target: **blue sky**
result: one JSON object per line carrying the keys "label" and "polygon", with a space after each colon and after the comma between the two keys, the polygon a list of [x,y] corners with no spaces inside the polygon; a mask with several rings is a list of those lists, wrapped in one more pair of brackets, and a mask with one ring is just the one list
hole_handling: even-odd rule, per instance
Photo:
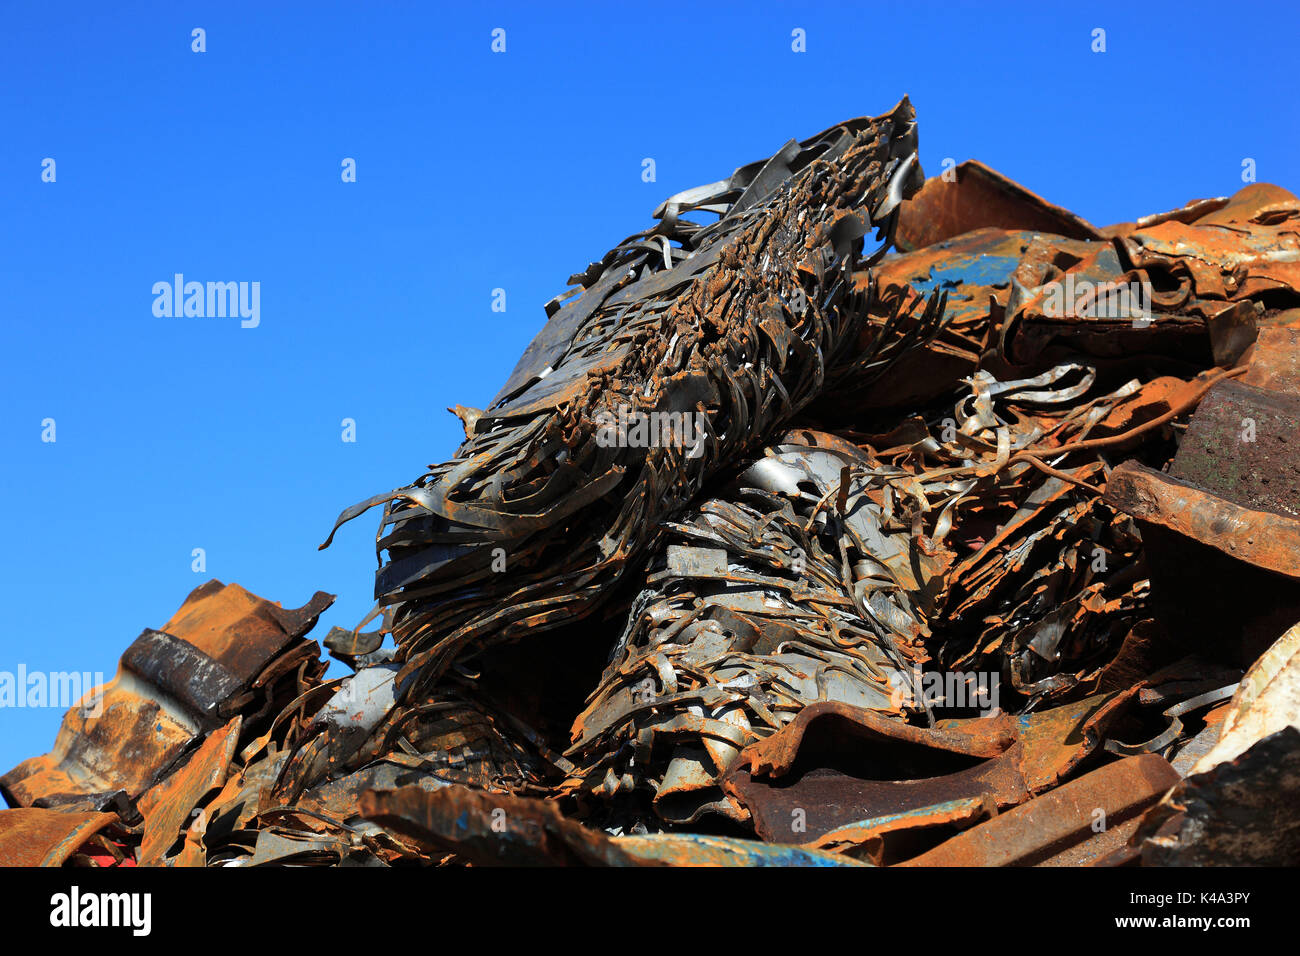
{"label": "blue sky", "polygon": [[[5,517],[0,534],[0,671],[114,671],[118,656],[144,627],[160,627],[192,588],[213,576],[294,607],[320,588],[340,595],[317,629],[354,624],[372,607],[373,521],[349,524],[325,553],[315,550],[343,506],[408,482],[453,450],[462,433],[446,406],[486,404],[545,317],[541,305],[616,241],[647,226],[658,202],[850,116],[885,112],[906,92],[918,110],[922,165],[933,176],[946,158],[977,158],[1100,225],[1240,189],[1243,158],[1255,159],[1258,179],[1300,189],[1295,65],[1268,40],[1297,35],[1298,7],[1144,4],[822,3],[442,5],[384,0],[371,3],[5,3],[0,6],[0,441]],[[190,280],[260,282],[260,325],[242,329],[238,318],[155,317],[153,286],[178,272]],[[0,709],[0,771],[51,746],[62,709]],[[506,53],[491,52],[492,29],[506,30]],[[357,182],[341,182],[343,158],[356,160]],[[206,574],[191,570],[193,548],[206,550]],[[206,30],[206,53],[192,52],[192,29]],[[506,289],[506,312],[492,312],[492,289]],[[806,31],[806,53],[791,51],[793,29]],[[1096,27],[1106,30],[1106,53],[1091,52]],[[356,442],[342,442],[343,418],[356,421]],[[655,159],[656,182],[642,181],[644,158]],[[43,159],[55,159],[55,182],[42,182]],[[46,418],[55,419],[55,443],[41,441]]]}

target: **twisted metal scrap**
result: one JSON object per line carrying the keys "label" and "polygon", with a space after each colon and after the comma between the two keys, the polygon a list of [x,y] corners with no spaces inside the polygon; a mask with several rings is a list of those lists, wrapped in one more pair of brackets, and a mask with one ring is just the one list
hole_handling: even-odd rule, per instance
{"label": "twisted metal scrap", "polygon": [[[1067,362],[1032,378],[1001,382],[983,370],[969,380],[970,394],[958,401],[951,417],[936,423],[935,433],[904,449],[897,462],[905,475],[914,475],[916,494],[901,498],[900,519],[918,529],[923,549],[944,559],[943,586],[933,605],[936,655],[944,666],[960,670],[993,670],[1029,701],[1026,707],[1063,695],[1108,658],[1136,618],[1148,585],[1138,562],[1141,546],[1130,520],[1113,514],[1087,479],[1104,478],[1105,466],[1097,457],[1063,473],[1037,457],[1063,453],[1142,389],[1137,378],[1108,393],[1095,396],[1096,368]],[[948,543],[951,538],[965,539],[957,548]]]}
{"label": "twisted metal scrap", "polygon": [[[834,435],[808,430],[790,432],[716,497],[672,523],[599,686],[574,724],[570,756],[581,769],[565,784],[567,792],[628,800],[637,792],[652,791],[655,814],[671,823],[689,823],[712,811],[743,822],[748,812],[718,785],[745,748],[781,729],[811,702],[837,702],[908,720],[930,710],[916,678],[923,665],[995,672],[1032,703],[1060,695],[1080,682],[1074,671],[1104,661],[1131,624],[1146,584],[1136,567],[1139,544],[1128,521],[1114,519],[1080,477],[1048,474],[1013,456],[1045,436],[1084,433],[1139,390],[1136,380],[1111,393],[1084,399],[1095,386],[1095,369],[1066,363],[1032,379],[1002,382],[981,371],[948,417],[935,419],[932,435],[899,449],[860,448]],[[985,527],[998,514],[997,534],[962,557],[946,542],[967,536],[967,516]],[[1079,476],[1102,471],[1095,461],[1076,470]]]}
{"label": "twisted metal scrap", "polygon": [[[488,412],[460,409],[470,437],[457,459],[390,496],[381,528],[383,627],[370,635],[334,630],[324,645],[356,673],[329,681],[307,632],[331,598],[323,593],[293,612],[214,581],[196,590],[161,630],[148,629],[126,650],[118,678],[93,694],[105,713],[69,710],[53,751],[0,776],[0,861],[87,866],[555,862],[808,863],[1294,862],[1296,828],[1298,631],[1283,636],[1242,677],[1233,635],[1265,627],[1295,595],[1294,395],[1300,386],[1300,200],[1270,185],[1099,231],[982,168],[964,184],[935,180],[898,212],[916,172],[910,109],[905,102],[884,119],[853,121],[663,204],[656,227],[628,240],[579,277],[582,295],[547,307],[553,316]],[[574,629],[614,649],[562,755],[554,751],[576,707],[545,676],[498,656],[451,668],[474,649],[585,614],[604,598],[606,622]],[[1154,314],[1060,314],[1047,306],[1063,275],[1092,283],[1150,277]],[[1003,677],[997,719],[960,719],[952,693],[917,700],[917,677],[975,669]],[[705,440],[625,447],[635,430],[602,442],[602,412],[625,424],[628,412],[699,413]],[[697,834],[658,833],[713,813],[748,822],[764,841],[807,840],[803,848]],[[872,219],[887,242],[896,219],[906,255],[845,278]],[[1248,412],[1266,450],[1218,470],[1216,453]],[[1232,660],[1215,665],[1190,650],[1191,623]],[[580,684],[589,644],[553,654]],[[1206,615],[1216,589],[1233,595],[1227,626]],[[509,544],[510,573],[493,576],[485,549]],[[1102,809],[1112,825],[1097,835],[1077,806]],[[550,706],[533,709],[518,688],[532,681]],[[720,215],[708,228],[679,217],[688,208]],[[951,286],[957,316],[941,320],[947,300],[925,294]],[[1070,780],[1089,761],[1140,753]],[[931,852],[910,856],[957,825],[966,829]],[[381,646],[396,617],[400,648]],[[1176,422],[1201,403],[1180,442]]]}
{"label": "twisted metal scrap", "polygon": [[649,785],[658,815],[673,822],[691,822],[712,811],[743,821],[748,813],[716,786],[746,745],[781,728],[811,700],[831,700],[903,717],[903,688],[925,656],[919,641],[926,628],[914,603],[924,588],[918,577],[935,571],[932,561],[918,553],[906,531],[885,532],[877,505],[868,497],[864,475],[872,464],[861,450],[828,434],[808,431],[789,434],[735,480],[725,496],[706,501],[681,522],[668,522],[669,542],[654,561],[602,682],[573,728],[574,745],[566,755],[584,762],[569,788],[608,797]]}
{"label": "twisted metal scrap", "polygon": [[[886,251],[899,203],[920,185],[913,109],[906,99],[882,118],[850,120],[735,173],[731,179],[675,195],[656,211],[660,224],[626,240],[574,280],[583,286],[577,298],[547,307],[556,311],[487,411],[465,413],[469,436],[453,458],[406,486],[344,510],[335,527],[382,502],[376,596],[381,606],[394,605],[393,633],[406,666],[399,678],[402,700],[417,699],[466,653],[565,623],[592,610],[634,559],[645,554],[661,532],[661,523],[692,499],[711,475],[772,435],[846,366],[860,365],[865,375],[878,375],[911,344],[934,334],[942,319],[942,297],[872,327],[863,320],[868,293],[855,289],[853,275],[863,236],[876,226],[879,245],[866,259],[868,266]],[[599,441],[600,421],[654,414],[702,416],[701,445],[663,440],[644,448]],[[680,218],[689,209],[719,213],[719,221],[707,227]],[[494,573],[493,561],[509,560],[507,573]]]}

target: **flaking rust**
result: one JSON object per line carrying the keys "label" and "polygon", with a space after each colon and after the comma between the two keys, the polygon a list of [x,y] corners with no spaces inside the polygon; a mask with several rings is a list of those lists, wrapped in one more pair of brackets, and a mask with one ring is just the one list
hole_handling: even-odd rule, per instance
{"label": "flaking rust", "polygon": [[1297,631],[1300,611],[1300,200],[1267,183],[1098,227],[973,160],[926,181],[919,166],[916,116],[906,98],[885,115],[846,121],[661,203],[652,224],[573,276],[502,388],[483,410],[445,400],[464,427],[465,443],[415,480],[344,510],[333,529],[381,505],[374,612],[356,630],[332,629],[322,643],[349,673],[327,680],[320,645],[306,636],[333,598],[320,593],[293,611],[216,581],[195,590],[171,619],[128,644],[115,679],[67,714],[52,750],[0,776],[0,863],[53,866],[696,866],[1159,865],[1299,862]]}

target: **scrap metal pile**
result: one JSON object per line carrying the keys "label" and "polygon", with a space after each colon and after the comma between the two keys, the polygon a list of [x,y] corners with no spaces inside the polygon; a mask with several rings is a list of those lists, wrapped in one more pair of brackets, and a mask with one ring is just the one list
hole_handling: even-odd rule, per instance
{"label": "scrap metal pile", "polygon": [[659,205],[655,221],[578,274],[487,409],[456,408],[467,438],[448,462],[342,513],[335,527],[379,505],[376,631],[332,629],[323,645],[354,673],[326,680],[320,645],[305,636],[332,598],[322,593],[292,612],[216,580],[198,589],[160,630],[146,630],[124,653],[117,678],[67,715],[53,750],[0,776],[0,863],[87,865],[1140,865],[1300,863],[1300,309],[1300,200],[1267,184],[1100,229],[973,161],[926,181],[919,166],[914,112],[906,99],[884,116],[847,121]]}

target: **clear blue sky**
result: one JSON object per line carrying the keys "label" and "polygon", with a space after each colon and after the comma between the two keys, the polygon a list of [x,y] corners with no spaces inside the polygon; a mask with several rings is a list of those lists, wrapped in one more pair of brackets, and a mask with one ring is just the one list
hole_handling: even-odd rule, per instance
{"label": "clear blue sky", "polygon": [[[1239,189],[1243,158],[1255,159],[1260,180],[1300,189],[1295,65],[1281,45],[1297,36],[1297,5],[960,3],[794,3],[441,5],[397,0],[362,3],[84,3],[0,5],[0,442],[5,513],[0,552],[0,669],[114,671],[118,656],[145,626],[160,627],[192,588],[212,576],[295,607],[320,588],[340,595],[317,629],[354,624],[372,607],[373,521],[350,524],[325,553],[315,550],[343,506],[408,482],[454,449],[461,431],[445,406],[486,404],[544,318],[542,304],[616,241],[647,226],[657,202],[850,116],[883,112],[907,92],[918,109],[923,168],[934,176],[945,158],[978,158],[1100,225]],[[244,330],[234,318],[156,318],[152,286],[180,272],[193,281],[260,281],[260,326]],[[63,711],[0,708],[0,771],[50,747]],[[206,549],[207,574],[191,571],[192,548]],[[340,181],[344,157],[357,160],[357,183]],[[506,313],[491,311],[492,289],[507,289]],[[356,443],[341,442],[342,418],[356,420]],[[1106,29],[1106,53],[1090,51],[1094,27]],[[506,29],[506,53],[491,53],[491,32]],[[806,30],[806,53],[791,52],[792,29]],[[206,53],[191,52],[194,27],[206,29]],[[40,441],[44,418],[56,420],[56,443]],[[643,158],[656,160],[657,182],[642,182]],[[44,158],[56,160],[56,182],[41,182]]]}

